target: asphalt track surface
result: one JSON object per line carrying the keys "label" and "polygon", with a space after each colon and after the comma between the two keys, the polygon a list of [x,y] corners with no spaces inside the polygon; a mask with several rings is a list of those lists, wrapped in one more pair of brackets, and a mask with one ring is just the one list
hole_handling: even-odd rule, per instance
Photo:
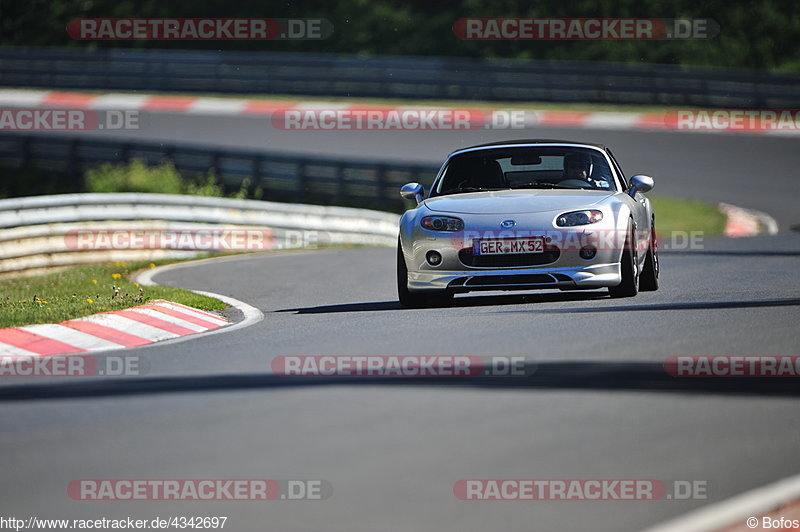
{"label": "asphalt track surface", "polygon": [[787,231],[794,225],[800,225],[800,215],[796,207],[800,177],[800,136],[792,137],[730,133],[700,133],[539,127],[522,130],[418,131],[351,132],[343,131],[286,131],[274,129],[268,117],[194,115],[190,114],[141,112],[141,129],[121,131],[90,131],[83,134],[104,137],[130,137],[147,140],[252,149],[291,154],[310,154],[335,157],[352,157],[373,160],[411,161],[439,165],[447,154],[462,147],[501,140],[527,138],[548,138],[601,143],[610,147],[628,176],[638,173],[654,176],[656,182],[655,195],[696,199],[713,202],[721,201],[769,213],[777,220],[782,231]]}
{"label": "asphalt track surface", "polygon": [[[513,530],[564,532],[634,531],[798,472],[800,435],[797,399],[800,389],[791,379],[752,381],[665,379],[661,363],[670,355],[798,355],[800,236],[792,232],[774,237],[705,240],[704,249],[663,253],[662,290],[623,300],[610,300],[601,292],[458,297],[452,308],[402,310],[395,301],[393,249],[341,249],[230,257],[158,274],[156,282],[230,295],[262,309],[266,319],[243,330],[131,350],[146,361],[146,376],[82,381],[17,379],[0,382],[0,449],[4,456],[1,485],[3,514],[60,518],[191,515],[229,515],[227,529],[296,531]],[[651,168],[664,195],[703,175],[684,195],[764,209],[785,225],[795,222],[797,141],[782,138],[560,130],[546,130],[525,136],[603,140],[613,147],[629,174]],[[368,378],[352,381],[275,379],[269,365],[276,355],[523,355],[539,368],[529,380],[410,381],[404,385]],[[326,479],[333,487],[333,497],[323,501],[220,502],[87,502],[70,500],[65,491],[69,481],[82,478],[229,478]],[[637,478],[706,481],[708,500],[511,502],[465,502],[453,497],[454,482],[470,478]],[[498,134],[445,135],[435,144],[429,136],[400,133],[331,135],[324,141],[293,142],[272,132],[259,146],[290,151],[382,155],[431,161],[458,146],[504,137]],[[178,123],[159,134],[200,143],[215,140],[257,147],[261,140],[245,126],[206,132]],[[780,171],[780,179],[750,178],[757,167]]]}

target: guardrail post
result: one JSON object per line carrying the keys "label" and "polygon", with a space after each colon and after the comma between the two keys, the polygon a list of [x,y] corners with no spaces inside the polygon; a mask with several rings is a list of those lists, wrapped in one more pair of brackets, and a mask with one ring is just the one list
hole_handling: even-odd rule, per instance
{"label": "guardrail post", "polygon": [[69,141],[69,146],[68,150],[69,154],[68,171],[70,177],[82,180],[79,156],[79,144],[80,140],[78,138],[74,138]]}
{"label": "guardrail post", "polygon": [[130,158],[130,152],[131,148],[130,144],[123,143],[118,151],[118,160],[124,163],[128,162]]}
{"label": "guardrail post", "polygon": [[378,204],[381,208],[388,203],[388,192],[386,184],[386,166],[380,163],[376,168],[376,184],[378,199]]}
{"label": "guardrail post", "polygon": [[345,165],[339,161],[336,165],[335,179],[336,183],[336,191],[334,195],[334,203],[337,204],[342,205],[342,203],[345,199],[345,179],[344,181]]}
{"label": "guardrail post", "polygon": [[22,155],[21,166],[22,169],[28,169],[31,163],[31,142],[32,138],[29,136],[22,137],[21,146]]}
{"label": "guardrail post", "polygon": [[306,194],[308,184],[307,165],[307,161],[304,159],[300,159],[297,165],[296,182],[295,199],[301,200]]}
{"label": "guardrail post", "polygon": [[174,165],[174,148],[168,145],[162,147],[162,153],[161,162],[162,164],[168,162]]}
{"label": "guardrail post", "polygon": [[251,175],[249,179],[246,177],[243,183],[247,183],[247,198],[254,198],[256,189],[259,185],[261,180],[261,157],[258,155],[254,155],[251,165]]}

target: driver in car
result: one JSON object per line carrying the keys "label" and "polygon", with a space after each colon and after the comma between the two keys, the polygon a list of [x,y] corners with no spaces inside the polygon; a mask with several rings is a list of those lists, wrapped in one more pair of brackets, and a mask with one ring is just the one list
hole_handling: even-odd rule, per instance
{"label": "driver in car", "polygon": [[591,155],[575,152],[569,152],[564,155],[564,172],[562,177],[564,180],[573,179],[585,182],[594,188],[606,188],[609,184],[603,180],[599,181],[591,178],[593,165]]}

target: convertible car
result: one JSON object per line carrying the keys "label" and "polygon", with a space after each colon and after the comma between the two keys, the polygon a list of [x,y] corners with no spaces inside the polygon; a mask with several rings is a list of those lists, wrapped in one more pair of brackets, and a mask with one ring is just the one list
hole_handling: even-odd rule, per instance
{"label": "convertible car", "polygon": [[633,297],[640,291],[658,290],[659,264],[655,233],[655,216],[650,202],[643,194],[655,186],[652,177],[637,174],[627,179],[608,148],[597,144],[544,140],[518,140],[473,146],[449,154],[428,192],[418,182],[403,185],[400,196],[418,203],[401,216],[397,256],[397,281],[399,300],[404,306],[419,307],[447,301],[456,294],[473,291],[550,289],[573,290],[606,288],[612,297]]}

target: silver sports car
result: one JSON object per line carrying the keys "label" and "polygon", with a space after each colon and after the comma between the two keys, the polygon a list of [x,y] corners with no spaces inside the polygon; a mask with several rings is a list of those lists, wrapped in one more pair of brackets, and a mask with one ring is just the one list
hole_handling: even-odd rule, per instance
{"label": "silver sports car", "polygon": [[655,234],[655,217],[650,201],[642,194],[654,188],[653,178],[637,174],[627,180],[608,147],[596,144],[543,140],[516,140],[482,145],[458,150],[447,157],[427,195],[422,184],[410,183],[401,188],[402,197],[415,200],[418,206],[405,212],[401,218],[397,257],[398,296],[403,306],[418,307],[451,299],[455,293],[478,291],[548,289],[573,290],[607,288],[612,297],[628,297],[658,288],[659,264]]}

